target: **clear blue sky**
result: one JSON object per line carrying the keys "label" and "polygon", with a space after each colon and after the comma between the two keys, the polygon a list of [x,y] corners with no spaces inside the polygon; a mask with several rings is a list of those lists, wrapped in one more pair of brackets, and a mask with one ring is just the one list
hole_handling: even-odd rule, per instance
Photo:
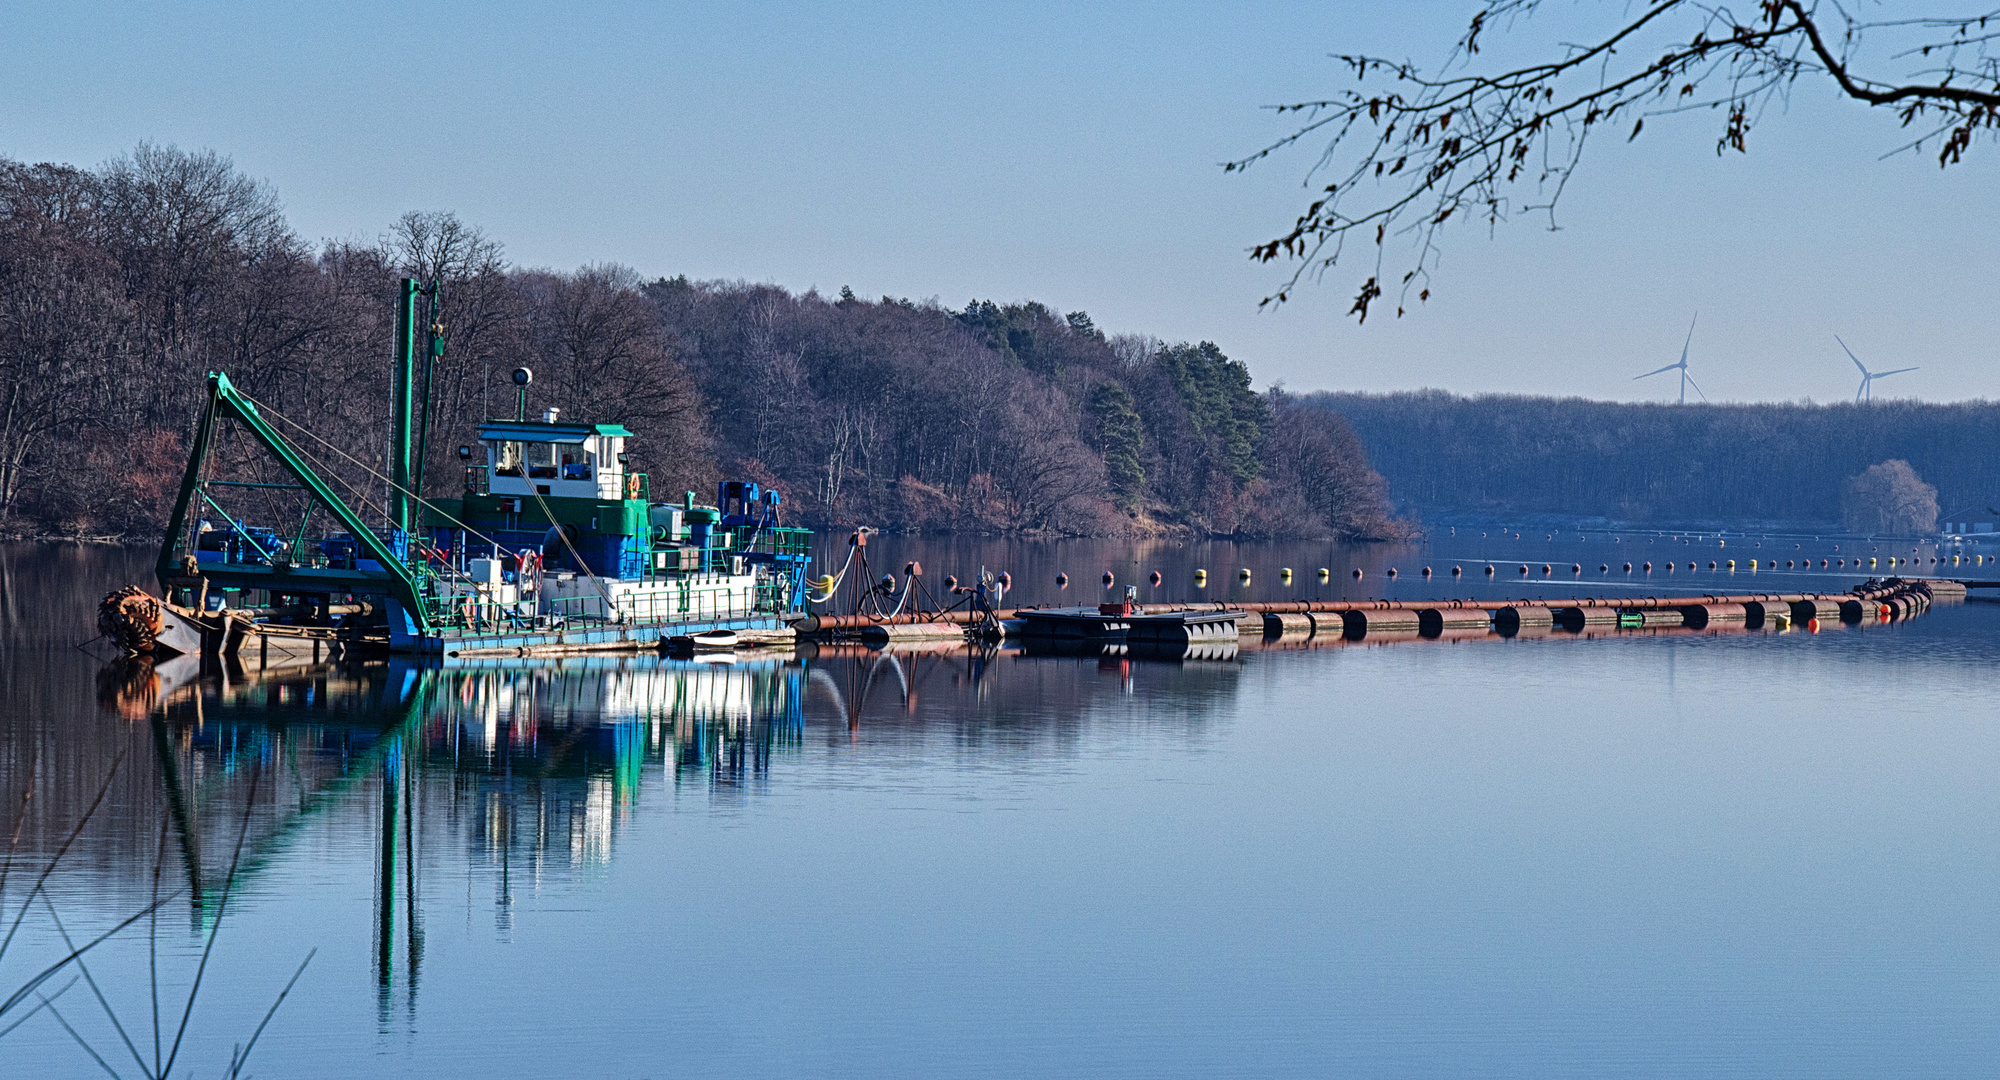
{"label": "clear blue sky", "polygon": [[[1674,360],[1690,316],[1700,310],[1692,369],[1713,399],[1841,400],[1858,381],[1833,333],[1878,367],[1923,366],[1881,384],[1879,393],[1942,400],[2000,396],[1994,341],[2000,232],[1992,212],[1999,148],[1980,146],[1972,163],[1942,173],[1928,157],[1877,158],[1899,142],[1894,120],[1809,86],[1753,135],[1753,154],[1716,158],[1714,117],[1655,122],[1635,145],[1603,141],[1571,192],[1560,233],[1520,221],[1490,240],[1477,228],[1454,233],[1428,310],[1359,327],[1342,316],[1362,268],[1345,268],[1276,313],[1256,311],[1278,272],[1246,262],[1245,248],[1284,228],[1300,207],[1303,156],[1230,177],[1217,167],[1283,129],[1260,105],[1322,94],[1341,83],[1327,52],[1365,50],[1434,63],[1454,40],[1472,4],[688,4],[683,3],[11,4],[0,44],[0,155],[95,166],[145,139],[222,152],[275,187],[306,238],[374,238],[405,209],[449,209],[487,230],[519,265],[561,268],[615,260],[652,275],[730,278],[943,301],[1040,299],[1062,310],[1087,309],[1105,329],[1217,342],[1259,377],[1301,390],[1437,388],[1641,399],[1671,396],[1668,376],[1634,384],[1630,376]],[[1558,39],[1579,7],[1559,5],[1527,34]]]}

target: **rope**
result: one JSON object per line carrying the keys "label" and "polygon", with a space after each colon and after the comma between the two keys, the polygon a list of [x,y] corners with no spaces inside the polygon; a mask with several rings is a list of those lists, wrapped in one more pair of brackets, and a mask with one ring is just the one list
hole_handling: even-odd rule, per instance
{"label": "rope", "polygon": [[[421,505],[465,531],[497,549],[503,547],[498,540],[483,533],[379,473],[366,463],[355,458],[302,425],[246,394],[242,396],[262,411],[289,425],[359,468],[365,473],[412,497]],[[388,516],[386,506],[378,509],[368,498],[336,472],[327,468],[323,461],[301,447],[295,440],[274,428],[272,432],[291,449],[338,482],[369,511],[380,514],[387,522]],[[612,611],[619,610],[602,584],[590,575]],[[464,575],[447,564],[445,577],[454,581],[464,580]],[[570,551],[588,574],[588,567],[571,546]],[[554,519],[544,502],[541,508],[554,524]],[[569,544],[567,532],[559,529],[565,543]],[[537,592],[539,592],[539,560],[537,560]]]}
{"label": "rope", "polygon": [[[415,492],[394,483],[390,478],[299,424],[266,405],[238,391],[240,395],[263,411],[293,427],[361,469],[372,477],[381,480],[390,487],[410,497],[422,506],[467,532],[471,533],[487,543],[497,545],[498,541],[482,533],[455,517],[447,513]],[[287,443],[297,451],[297,444],[288,438]],[[374,504],[366,502],[364,497],[364,504],[371,510],[375,510]],[[342,484],[352,491],[353,487],[341,479]],[[385,508],[380,511],[386,521],[388,516]],[[273,429],[275,433],[284,436]]]}
{"label": "rope", "polygon": [[[381,516],[386,522],[389,517],[385,506],[379,507],[370,500],[367,494],[361,491],[336,472],[328,468],[325,462],[304,449],[292,438],[273,428],[272,432],[293,452],[301,456],[347,490],[354,499],[368,512]],[[340,454],[338,448],[313,434],[289,419],[279,416],[283,420]],[[365,464],[355,461],[364,471],[369,469]],[[272,415],[278,416],[273,409]]]}
{"label": "rope", "polygon": [[619,614],[622,620],[622,612],[603,583],[576,549],[569,538],[568,531],[561,523],[557,522],[539,491],[531,484],[530,489],[547,518],[576,563],[591,580],[605,600],[608,610]]}

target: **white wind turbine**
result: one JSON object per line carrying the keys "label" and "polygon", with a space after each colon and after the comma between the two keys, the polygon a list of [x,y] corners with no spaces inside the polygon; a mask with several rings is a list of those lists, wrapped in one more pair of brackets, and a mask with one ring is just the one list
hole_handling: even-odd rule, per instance
{"label": "white wind turbine", "polygon": [[[1639,376],[1634,377],[1634,381],[1670,371],[1679,370],[1681,381],[1679,403],[1685,404],[1685,390],[1694,382],[1688,372],[1688,349],[1695,323],[1692,319],[1679,362],[1671,364]],[[1705,394],[1700,389],[1697,383],[1693,385],[1705,403]]]}
{"label": "white wind turbine", "polygon": [[1870,372],[1836,334],[1836,340],[1861,372],[1862,380],[1857,390],[1856,401],[1861,402],[1865,400],[1872,401],[1872,380],[1882,377],[1917,370],[1917,366],[1880,372]]}

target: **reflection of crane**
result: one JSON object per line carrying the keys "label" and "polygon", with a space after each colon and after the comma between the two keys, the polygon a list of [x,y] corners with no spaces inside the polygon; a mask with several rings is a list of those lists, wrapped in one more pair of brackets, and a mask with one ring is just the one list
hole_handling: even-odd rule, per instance
{"label": "reflection of crane", "polygon": [[[1688,351],[1695,322],[1691,320],[1690,328],[1679,361],[1639,376],[1634,376],[1634,381],[1670,371],[1679,370],[1681,383],[1678,403],[1685,404],[1685,393],[1688,386],[1694,382],[1688,372]],[[1695,388],[1705,403],[1705,395],[1696,383]]]}
{"label": "reflection of crane", "polygon": [[[448,777],[453,799],[476,799],[476,812],[452,812],[446,828],[474,824],[476,848],[497,855],[497,919],[504,933],[511,907],[510,862],[529,846],[539,874],[545,853],[564,847],[573,863],[609,859],[614,829],[638,791],[643,766],[668,761],[674,781],[703,774],[719,794],[761,784],[774,754],[803,745],[802,699],[809,669],[789,657],[685,663],[648,657],[592,657],[558,667],[492,665],[443,669],[417,662],[299,664],[247,673],[230,663],[204,673],[190,660],[190,681],[175,685],[151,664],[120,661],[99,678],[107,709],[148,702],[152,749],[159,759],[160,813],[178,837],[198,927],[214,928],[226,893],[291,856],[327,813],[338,813],[372,837],[374,890],[371,955],[378,1018],[386,1022],[395,1008],[413,1015],[425,951],[424,891],[416,845],[427,830],[425,783]],[[213,865],[218,829],[231,873]],[[218,785],[241,786],[247,777],[250,793],[238,801]],[[226,808],[234,803],[257,809],[239,823]]]}
{"label": "reflection of crane", "polygon": [[1857,390],[1856,402],[1872,400],[1872,383],[1874,379],[1916,370],[1916,366],[1879,372],[1870,372],[1836,334],[1836,340],[1861,372],[1862,379]]}
{"label": "reflection of crane", "polygon": [[[405,963],[408,993],[413,997],[423,953],[423,933],[415,877],[412,783],[404,764],[405,746],[433,707],[433,681],[399,663],[386,670],[325,666],[283,668],[247,679],[230,680],[226,670],[218,684],[203,681],[171,694],[151,720],[170,816],[179,838],[198,924],[219,917],[221,903],[210,898],[265,870],[306,833],[306,822],[342,802],[340,796],[371,774],[380,773],[382,789],[375,930],[379,1008],[385,1017],[393,991],[398,875],[403,879]],[[221,881],[202,867],[197,808],[204,802],[182,779],[180,739],[172,729],[186,725],[219,733],[237,727],[263,730],[218,739],[225,767],[206,771],[222,777],[236,775],[239,759],[254,762],[271,748],[309,700],[315,702],[304,724],[321,728],[332,726],[364,741],[366,748],[345,756],[339,772],[312,790],[301,790],[290,812],[277,817],[274,830],[238,849]]]}

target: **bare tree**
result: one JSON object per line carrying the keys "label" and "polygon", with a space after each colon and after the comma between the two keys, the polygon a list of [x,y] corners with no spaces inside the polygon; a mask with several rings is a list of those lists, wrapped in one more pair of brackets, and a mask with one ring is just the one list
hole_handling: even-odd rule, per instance
{"label": "bare tree", "polygon": [[[500,244],[452,213],[410,211],[401,216],[376,246],[389,278],[404,277],[441,284],[438,318],[444,329],[445,350],[432,373],[431,422],[433,430],[458,432],[468,439],[473,425],[507,408],[508,373],[522,358],[523,311]],[[426,485],[432,492],[449,491],[454,480],[448,439],[433,438],[425,469]],[[388,351],[378,346],[375,352],[382,371],[387,372]],[[384,280],[384,289],[393,289],[394,281]]]}
{"label": "bare tree", "polygon": [[46,441],[90,419],[102,398],[108,369],[122,351],[129,321],[117,282],[117,268],[93,242],[95,184],[87,174],[55,165],[21,166],[0,161],[0,519],[9,516],[29,479],[33,458]]}
{"label": "bare tree", "polygon": [[546,400],[561,407],[576,422],[623,422],[637,435],[630,452],[635,467],[649,470],[663,496],[681,485],[700,486],[711,474],[701,398],[691,378],[672,357],[651,303],[638,292],[639,279],[631,269],[614,265],[587,266],[573,274],[517,273],[513,285],[521,293],[527,339],[539,369],[548,373]]}
{"label": "bare tree", "polygon": [[[1280,304],[1307,277],[1316,280],[1340,261],[1351,242],[1374,245],[1372,266],[1349,311],[1362,320],[1384,289],[1386,239],[1410,236],[1414,253],[1400,278],[1397,312],[1403,314],[1410,291],[1426,301],[1442,228],[1454,218],[1483,220],[1490,230],[1522,210],[1553,214],[1593,132],[1615,123],[1627,140],[1638,137],[1649,117],[1710,110],[1723,117],[1716,150],[1746,152],[1752,126],[1803,79],[1825,80],[1848,98],[1893,111],[1910,135],[1903,149],[1935,151],[1940,167],[1957,163],[1976,137],[2000,125],[2000,13],[1862,20],[1847,6],[1814,0],[1760,0],[1752,17],[1703,0],[1655,0],[1638,9],[1624,7],[1611,28],[1580,43],[1554,45],[1545,59],[1492,73],[1479,71],[1482,39],[1492,32],[1517,32],[1543,5],[1542,0],[1484,0],[1439,71],[1429,74],[1410,64],[1367,55],[1340,55],[1356,85],[1331,97],[1273,107],[1302,121],[1289,135],[1223,167],[1234,172],[1292,146],[1316,146],[1321,152],[1306,181],[1317,191],[1289,230],[1252,248],[1252,260],[1294,262],[1292,274],[1263,304]],[[1363,88],[1370,76],[1388,85]]]}
{"label": "bare tree", "polygon": [[[120,263],[127,296],[134,300],[145,334],[148,361],[197,367],[210,362],[213,343],[202,331],[217,321],[235,278],[248,261],[270,253],[293,250],[296,245],[272,188],[237,172],[231,160],[208,150],[190,152],[143,142],[128,156],[111,161],[101,172],[100,212],[107,252]],[[194,394],[179,403],[186,412]]]}
{"label": "bare tree", "polygon": [[1906,460],[1892,459],[1869,467],[1847,481],[1843,491],[1842,510],[1846,527],[1861,533],[1896,535],[1920,535],[1935,532],[1939,510],[1936,488],[1924,482]]}

